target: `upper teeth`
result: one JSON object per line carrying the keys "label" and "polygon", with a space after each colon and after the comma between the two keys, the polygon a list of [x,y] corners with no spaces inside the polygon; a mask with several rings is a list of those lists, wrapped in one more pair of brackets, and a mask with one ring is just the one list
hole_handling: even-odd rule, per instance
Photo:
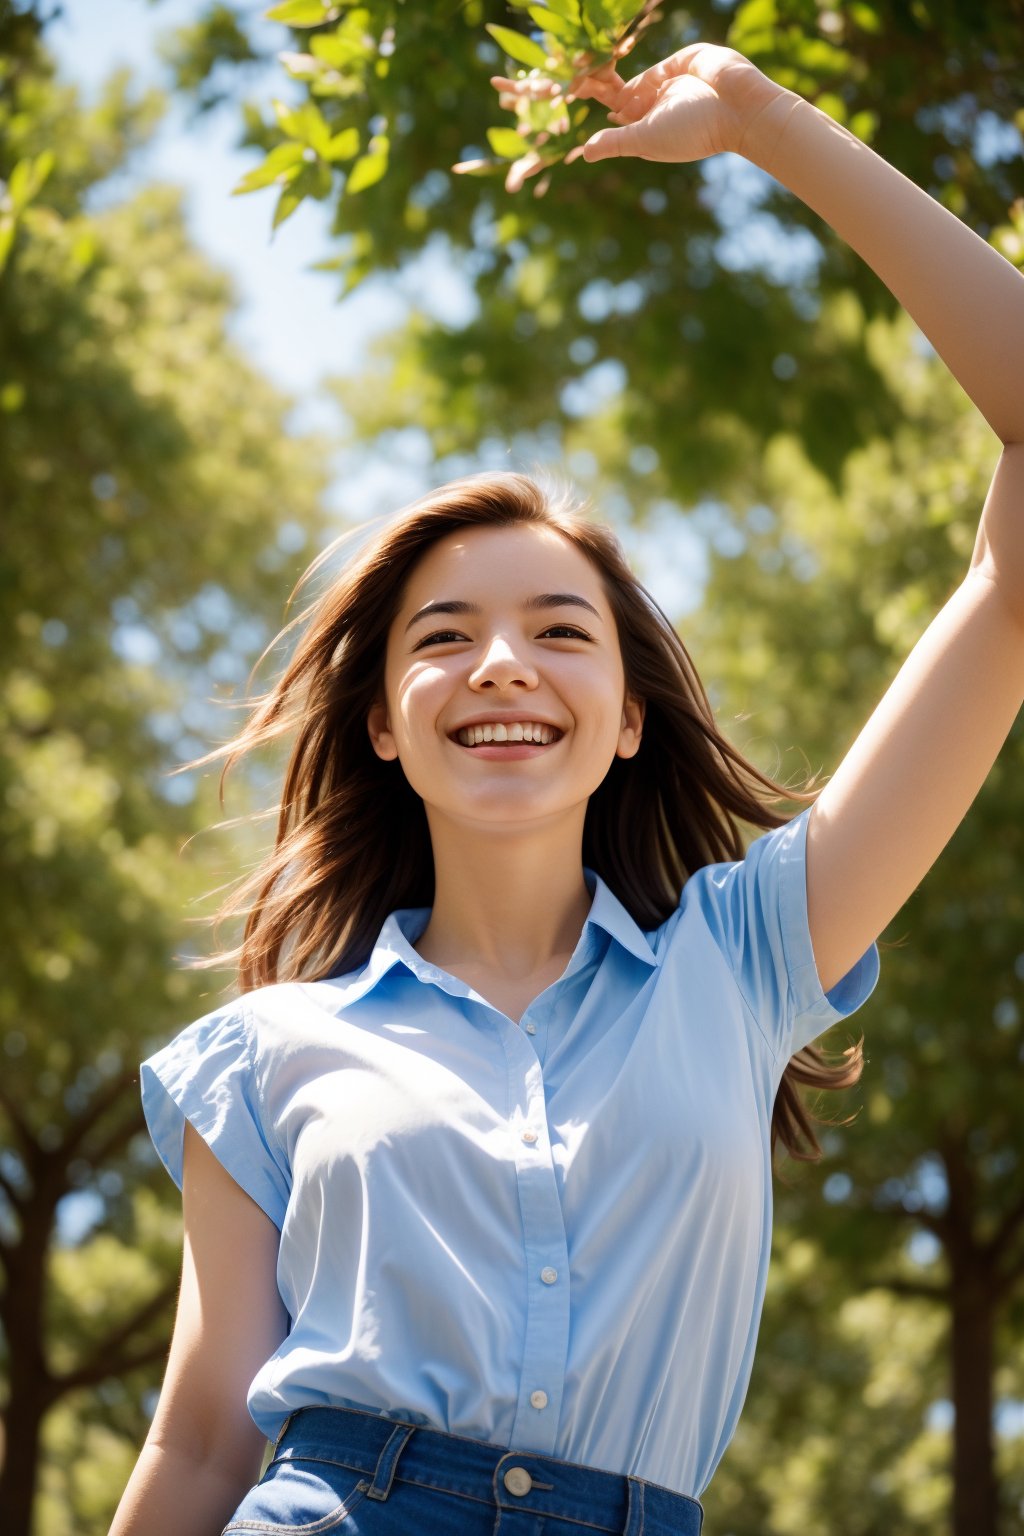
{"label": "upper teeth", "polygon": [[490,742],[525,741],[546,744],[553,740],[556,734],[552,727],[536,722],[515,722],[507,725],[499,723],[470,726],[460,729],[457,733],[457,740],[468,747]]}

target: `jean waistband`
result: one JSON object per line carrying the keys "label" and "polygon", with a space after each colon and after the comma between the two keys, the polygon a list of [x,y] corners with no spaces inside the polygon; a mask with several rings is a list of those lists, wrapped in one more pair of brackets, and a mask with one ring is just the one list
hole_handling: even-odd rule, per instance
{"label": "jean waistband", "polygon": [[699,1536],[704,1510],[698,1500],[642,1479],[567,1461],[545,1454],[517,1450],[345,1406],[311,1406],[294,1411],[285,1423],[274,1448],[273,1460],[313,1459],[337,1463],[374,1479],[367,1496],[386,1500],[396,1479],[476,1498],[491,1498],[498,1507],[587,1524],[596,1530],[639,1536],[645,1528],[691,1536]]}

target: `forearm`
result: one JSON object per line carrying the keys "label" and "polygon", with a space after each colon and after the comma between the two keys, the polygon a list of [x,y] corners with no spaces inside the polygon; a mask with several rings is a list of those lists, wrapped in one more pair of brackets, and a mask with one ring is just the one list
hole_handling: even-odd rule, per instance
{"label": "forearm", "polygon": [[249,1478],[212,1462],[196,1463],[193,1457],[175,1448],[147,1442],[144,1446],[120,1502],[108,1536],[195,1536],[218,1536],[259,1474],[258,1466]]}
{"label": "forearm", "polygon": [[919,327],[1003,443],[1024,443],[1024,276],[951,213],[838,124],[796,94],[786,91],[764,108],[743,137],[739,152],[768,172],[817,213],[868,263]]}

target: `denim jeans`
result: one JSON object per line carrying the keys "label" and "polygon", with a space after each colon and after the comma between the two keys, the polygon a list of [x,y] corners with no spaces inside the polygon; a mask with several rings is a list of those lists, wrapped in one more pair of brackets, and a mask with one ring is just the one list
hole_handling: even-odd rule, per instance
{"label": "denim jeans", "polygon": [[285,1423],[264,1476],[244,1497],[220,1536],[271,1536],[275,1533],[336,1533],[340,1536],[592,1536],[700,1536],[704,1510],[698,1501],[644,1480],[470,1439],[343,1407],[313,1407],[296,1410]]}

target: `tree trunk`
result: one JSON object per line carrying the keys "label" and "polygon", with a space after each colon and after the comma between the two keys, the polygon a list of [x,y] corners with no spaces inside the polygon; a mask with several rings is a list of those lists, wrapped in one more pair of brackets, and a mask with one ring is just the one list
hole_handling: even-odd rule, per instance
{"label": "tree trunk", "polygon": [[994,1304],[989,1287],[977,1284],[954,1286],[952,1314],[952,1383],[955,1414],[953,1457],[954,1489],[954,1536],[998,1536],[997,1492],[994,1464],[993,1422],[993,1354]]}
{"label": "tree trunk", "polygon": [[0,1479],[0,1525],[5,1536],[30,1536],[40,1453],[40,1434],[42,1421],[50,1401],[50,1380],[42,1350],[42,1255],[45,1251],[45,1231],[35,1231],[27,1222],[24,1238],[9,1268],[10,1287],[3,1300],[3,1325],[8,1345],[8,1394],[4,1420],[4,1451]]}
{"label": "tree trunk", "polygon": [[0,1468],[0,1528],[5,1536],[31,1536],[33,1507],[40,1462],[42,1421],[53,1400],[53,1382],[46,1362],[43,1332],[46,1259],[52,1232],[56,1202],[48,1164],[41,1157],[29,1163],[27,1177],[33,1189],[33,1198],[21,1204],[18,1214],[20,1230],[17,1242],[5,1254],[6,1288],[0,1301],[0,1321],[8,1348],[8,1390],[4,1418],[3,1464]]}
{"label": "tree trunk", "polygon": [[947,1247],[951,1277],[951,1384],[955,1417],[953,1436],[953,1536],[998,1536],[998,1498],[994,1451],[994,1329],[998,1301],[995,1269],[990,1251],[977,1241],[974,1181],[961,1143],[954,1143],[944,1148],[949,1194]]}
{"label": "tree trunk", "polygon": [[4,1427],[4,1458],[0,1476],[0,1512],[4,1536],[31,1536],[33,1511],[41,1447],[41,1428],[44,1411],[43,1405],[34,1403],[24,1385],[20,1390],[12,1378],[10,1399]]}

